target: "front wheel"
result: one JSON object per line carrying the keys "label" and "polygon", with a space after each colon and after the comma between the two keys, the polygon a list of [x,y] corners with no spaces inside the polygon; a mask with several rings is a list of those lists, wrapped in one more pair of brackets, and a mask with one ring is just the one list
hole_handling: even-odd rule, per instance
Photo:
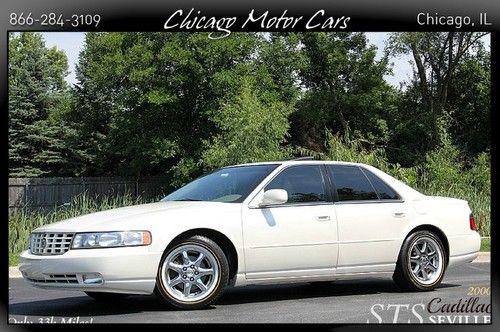
{"label": "front wheel", "polygon": [[442,242],[434,233],[427,231],[417,231],[409,236],[403,243],[393,278],[397,285],[403,289],[411,291],[426,291],[433,290],[443,279],[447,263],[447,257]]}
{"label": "front wheel", "polygon": [[180,241],[174,245],[165,253],[161,261],[158,271],[156,293],[169,304],[181,309],[198,309],[206,307],[217,300],[222,295],[224,288],[228,285],[229,268],[227,259],[221,248],[212,240],[202,236],[194,236],[190,238]]}

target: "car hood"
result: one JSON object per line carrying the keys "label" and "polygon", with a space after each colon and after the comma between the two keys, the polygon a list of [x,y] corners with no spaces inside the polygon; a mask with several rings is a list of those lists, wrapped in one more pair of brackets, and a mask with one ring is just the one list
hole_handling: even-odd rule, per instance
{"label": "car hood", "polygon": [[37,228],[35,231],[48,231],[71,232],[94,231],[144,229],[151,224],[159,221],[163,222],[174,221],[178,218],[168,218],[167,216],[181,215],[184,219],[190,214],[197,214],[204,213],[208,210],[212,211],[217,210],[231,210],[239,207],[240,204],[215,202],[204,202],[171,201],[167,202],[159,202],[112,209],[80,216],[64,220]]}

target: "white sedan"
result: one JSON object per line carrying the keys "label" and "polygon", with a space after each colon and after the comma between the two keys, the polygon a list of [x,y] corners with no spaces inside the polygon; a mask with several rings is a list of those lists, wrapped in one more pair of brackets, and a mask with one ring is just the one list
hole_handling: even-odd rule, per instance
{"label": "white sedan", "polygon": [[38,228],[31,235],[28,249],[21,254],[20,269],[25,279],[34,286],[46,288],[80,290],[97,299],[111,300],[131,294],[157,294],[168,303],[178,308],[193,309],[207,306],[217,300],[227,286],[297,282],[326,282],[338,279],[389,276],[404,290],[420,291],[433,290],[441,281],[447,267],[472,261],[477,257],[480,246],[480,238],[467,201],[457,199],[426,196],[370,165],[341,162],[296,160],[292,161],[245,164],[219,169],[197,179],[155,203],[109,210],[73,218]]}

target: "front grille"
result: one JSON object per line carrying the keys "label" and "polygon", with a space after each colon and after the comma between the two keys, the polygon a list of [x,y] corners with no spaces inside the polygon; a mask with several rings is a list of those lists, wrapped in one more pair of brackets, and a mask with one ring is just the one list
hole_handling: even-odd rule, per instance
{"label": "front grille", "polygon": [[45,279],[31,278],[27,277],[26,279],[31,282],[38,283],[51,284],[49,283],[56,284],[78,284],[78,280],[76,275],[74,274],[48,274],[50,275],[45,275]]}
{"label": "front grille", "polygon": [[70,248],[71,242],[74,235],[73,233],[32,233],[30,240],[30,250],[31,254],[38,255],[60,255],[66,253]]}

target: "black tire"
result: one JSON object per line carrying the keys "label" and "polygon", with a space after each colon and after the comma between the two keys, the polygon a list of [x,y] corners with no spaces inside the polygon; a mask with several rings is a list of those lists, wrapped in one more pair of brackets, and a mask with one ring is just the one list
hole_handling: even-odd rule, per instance
{"label": "black tire", "polygon": [[[412,233],[404,240],[398,259],[395,271],[393,275],[393,279],[400,288],[407,291],[430,291],[436,288],[443,279],[447,265],[448,259],[446,251],[439,237],[430,231],[423,230]],[[433,240],[441,254],[442,259],[440,272],[436,279],[431,283],[423,283],[411,272],[410,261],[411,249],[416,242],[425,239],[429,239]]]}
{"label": "black tire", "polygon": [[128,294],[115,293],[97,292],[85,292],[87,295],[97,301],[104,302],[119,300],[124,299],[130,295]]}
{"label": "black tire", "polygon": [[[160,262],[158,269],[156,283],[155,292],[163,301],[177,309],[192,310],[205,308],[218,300],[223,293],[229,281],[229,266],[227,258],[220,246],[212,240],[206,237],[197,235],[177,242],[167,248]],[[165,289],[161,275],[162,271],[162,266],[168,255],[179,247],[190,244],[200,246],[211,253],[215,257],[216,263],[219,269],[218,277],[215,281],[216,285],[210,293],[205,297],[198,301],[182,301],[171,296]]]}

